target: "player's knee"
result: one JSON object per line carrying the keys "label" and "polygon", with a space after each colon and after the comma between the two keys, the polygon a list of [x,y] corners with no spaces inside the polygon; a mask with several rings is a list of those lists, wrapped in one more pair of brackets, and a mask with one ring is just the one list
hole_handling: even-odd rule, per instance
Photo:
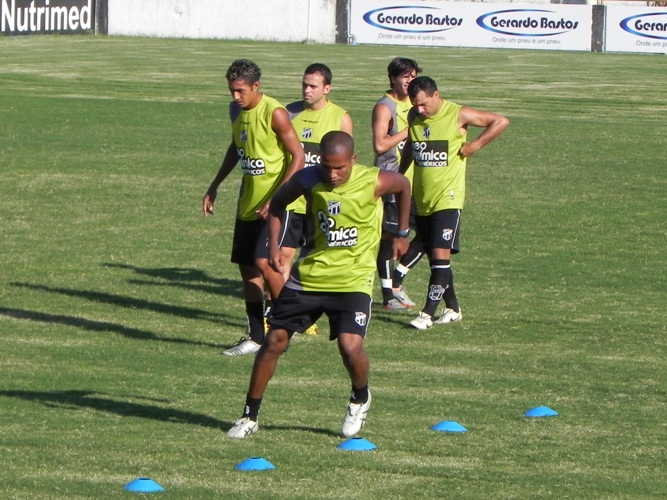
{"label": "player's knee", "polygon": [[289,339],[288,333],[284,330],[280,329],[270,330],[266,336],[263,343],[262,347],[268,352],[272,354],[280,355],[284,351],[287,346]]}

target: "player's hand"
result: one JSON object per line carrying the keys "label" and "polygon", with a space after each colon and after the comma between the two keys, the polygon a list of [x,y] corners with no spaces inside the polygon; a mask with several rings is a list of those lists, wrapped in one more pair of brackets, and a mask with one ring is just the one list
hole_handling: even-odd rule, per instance
{"label": "player's hand", "polygon": [[203,199],[203,205],[202,207],[204,216],[207,217],[214,214],[214,205],[216,194],[207,192]]}
{"label": "player's hand", "polygon": [[263,219],[267,219],[269,210],[270,203],[269,199],[259,210],[255,211],[259,218]]}
{"label": "player's hand", "polygon": [[467,142],[462,145],[462,146],[459,151],[459,155],[462,157],[469,157],[473,155],[480,148],[471,143]]}
{"label": "player's hand", "polygon": [[284,264],[285,260],[284,255],[280,249],[272,251],[269,260],[269,264],[274,270],[282,275],[285,273]]}
{"label": "player's hand", "polygon": [[396,237],[393,241],[392,249],[393,251],[393,260],[398,261],[407,252],[409,245],[409,239],[404,237]]}

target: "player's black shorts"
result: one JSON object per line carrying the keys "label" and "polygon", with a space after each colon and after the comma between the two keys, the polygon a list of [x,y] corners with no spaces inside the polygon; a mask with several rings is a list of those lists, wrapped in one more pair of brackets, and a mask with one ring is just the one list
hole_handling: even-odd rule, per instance
{"label": "player's black shorts", "polygon": [[231,255],[231,262],[241,265],[246,265],[255,266],[255,258],[268,258],[268,223],[266,219],[260,219],[249,221],[245,221],[237,219],[235,223]]}
{"label": "player's black shorts", "polygon": [[416,216],[417,230],[417,234],[421,239],[425,252],[429,255],[432,248],[449,249],[453,255],[459,252],[460,225],[461,213],[461,209],[448,209],[435,212],[427,216]]}
{"label": "player's black shorts", "polygon": [[329,319],[330,333],[329,339],[334,340],[342,333],[351,333],[365,337],[371,314],[371,297],[367,294],[359,292],[307,292],[294,290],[284,286],[278,298],[274,300],[268,319],[270,326],[287,330],[290,334],[304,331],[313,324],[325,313]]}
{"label": "player's black shorts", "polygon": [[306,222],[305,224],[306,215],[289,210],[291,211],[285,211],[282,222],[281,234],[279,242],[280,247],[298,248],[303,246],[306,241]]}
{"label": "player's black shorts", "polygon": [[[398,225],[398,209],[396,201],[387,201],[383,199],[383,216],[382,231],[389,234],[397,236],[399,228]],[[411,208],[409,222],[409,227],[416,230],[416,212],[414,200],[411,203]]]}

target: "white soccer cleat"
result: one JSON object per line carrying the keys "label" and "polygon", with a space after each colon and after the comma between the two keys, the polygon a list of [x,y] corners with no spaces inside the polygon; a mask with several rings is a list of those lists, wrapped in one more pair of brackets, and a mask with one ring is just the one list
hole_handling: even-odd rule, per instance
{"label": "white soccer cleat", "polygon": [[390,311],[405,310],[407,309],[398,299],[394,298],[390,299],[387,303],[382,306],[383,310]]}
{"label": "white soccer cleat", "polygon": [[419,316],[410,322],[412,326],[420,330],[425,330],[431,328],[433,324],[433,321],[431,316],[423,312],[420,312]]}
{"label": "white soccer cleat", "polygon": [[228,356],[234,356],[251,354],[255,354],[260,349],[261,345],[257,343],[246,337],[242,337],[234,346],[222,352],[222,354]]}
{"label": "white soccer cleat", "polygon": [[437,324],[445,324],[450,323],[457,322],[462,320],[462,311],[457,312],[452,309],[444,307],[442,314],[435,322]]}
{"label": "white soccer cleat", "polygon": [[235,422],[233,427],[227,432],[227,436],[231,438],[238,439],[243,439],[257,432],[259,428],[258,422],[251,420],[246,417],[240,419]]}
{"label": "white soccer cleat", "polygon": [[368,399],[366,403],[360,404],[348,403],[347,411],[343,421],[341,433],[344,437],[348,438],[353,436],[359,432],[364,426],[371,403],[371,394],[369,390],[368,395]]}
{"label": "white soccer cleat", "polygon": [[400,304],[406,308],[414,308],[416,305],[408,296],[403,287],[401,287],[392,289],[393,296]]}

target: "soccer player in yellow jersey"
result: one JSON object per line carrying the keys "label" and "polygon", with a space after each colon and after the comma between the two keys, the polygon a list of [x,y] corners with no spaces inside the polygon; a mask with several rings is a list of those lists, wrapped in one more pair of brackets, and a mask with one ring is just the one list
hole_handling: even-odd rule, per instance
{"label": "soccer player in yellow jersey", "polygon": [[[402,57],[397,57],[390,62],[387,68],[390,88],[374,107],[372,115],[372,130],[373,146],[376,156],[375,165],[383,170],[398,171],[400,158],[407,137],[408,113],[412,107],[407,90],[409,84],[422,70],[416,61]],[[392,258],[392,242],[397,236],[396,206],[392,196],[387,196],[383,201],[384,214],[382,239],[377,258],[377,266],[383,298],[383,309],[392,311],[415,307],[415,303],[409,298],[402,285],[404,277],[419,261],[423,255],[423,249],[419,238],[415,237],[411,242],[408,251],[394,269]],[[407,179],[412,180],[412,168],[406,172]],[[410,226],[414,229],[414,217],[411,216]]]}
{"label": "soccer player in yellow jersey", "polygon": [[[370,318],[371,298],[376,267],[375,262],[382,220],[381,196],[389,193],[396,194],[400,227],[407,230],[410,207],[410,187],[406,178],[400,174],[355,164],[353,137],[344,132],[334,130],[323,137],[320,144],[321,161],[318,165],[298,171],[272,198],[269,214],[269,239],[271,263],[278,272],[288,266],[278,243],[282,217],[287,205],[302,195],[306,197],[308,222],[313,225],[313,235],[304,247],[269,315],[270,330],[255,359],[243,413],[227,433],[229,437],[242,439],[258,431],[258,416],[263,395],[280,358],[295,331],[301,331],[324,314],[328,315],[330,326],[330,340],[336,340],[342,360],[351,380],[352,391],[340,434],[348,438],[359,432],[364,424],[371,402],[371,395],[368,387],[369,359],[362,346]],[[394,247],[394,258],[400,257],[408,247],[408,239],[398,237]]]}
{"label": "soccer player in yellow jersey", "polygon": [[286,110],[279,102],[260,91],[261,69],[250,60],[240,59],[232,63],[226,73],[227,82],[233,99],[229,109],[232,126],[232,139],[218,172],[203,198],[203,211],[205,216],[212,215],[218,187],[240,162],[242,170],[242,183],[236,210],[236,219],[232,246],[231,261],[238,264],[243,283],[243,288],[249,327],[248,338],[243,338],[233,347],[222,353],[230,356],[257,353],[264,338],[264,286],[265,282],[272,298],[276,298],[284,283],[284,277],[272,269],[268,262],[267,240],[268,236],[267,216],[271,195],[297,171],[304,167],[305,156]]}
{"label": "soccer player in yellow jersey", "polygon": [[[319,163],[319,144],[321,139],[327,132],[340,130],[352,135],[353,127],[351,117],[344,109],[330,101],[328,97],[331,90],[332,74],[328,66],[321,63],[313,63],[305,69],[302,79],[302,100],[290,103],[286,107],[293,125],[306,155],[305,164],[306,168]],[[306,207],[305,200],[301,197],[289,206],[285,213],[285,218],[280,243],[286,262],[292,262],[296,253],[296,249],[302,246],[306,241],[305,211]],[[304,334],[317,334],[319,331],[315,323]],[[289,275],[289,268],[287,266],[285,280]]]}
{"label": "soccer player in yellow jersey", "polygon": [[[409,324],[424,331],[435,323],[443,324],[462,320],[462,315],[455,292],[450,262],[451,255],[459,252],[460,219],[465,197],[465,178],[467,158],[498,137],[509,124],[509,120],[504,116],[456,104],[441,97],[434,80],[425,76],[420,76],[411,81],[408,87],[408,93],[413,106],[409,116],[408,135],[400,163],[400,171],[404,173],[414,160],[413,196],[417,213],[417,233],[429,258],[431,273],[426,303],[419,316]],[[470,126],[483,128],[483,132],[474,140],[467,142],[467,131]],[[434,318],[438,305],[443,298],[446,303],[439,318]]]}

